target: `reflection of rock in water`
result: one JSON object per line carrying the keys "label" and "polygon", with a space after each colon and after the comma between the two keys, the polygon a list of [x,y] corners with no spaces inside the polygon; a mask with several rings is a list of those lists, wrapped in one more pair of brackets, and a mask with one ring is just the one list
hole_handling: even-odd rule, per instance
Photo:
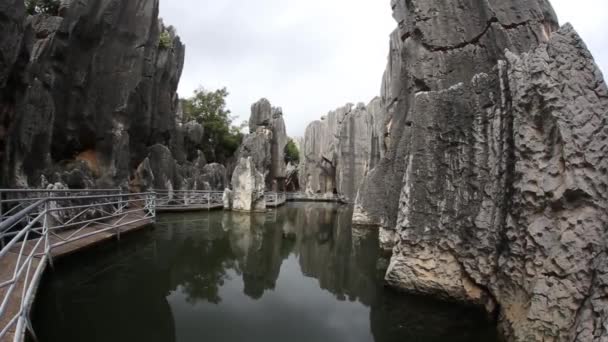
{"label": "reflection of rock in water", "polygon": [[357,238],[354,242],[352,238],[351,218],[352,210],[348,207],[337,207],[331,204],[326,205],[310,204],[287,209],[287,218],[283,230],[297,235],[295,250],[298,255],[302,271],[305,275],[318,279],[320,287],[331,292],[340,300],[358,300],[367,305],[371,304],[375,291],[375,267],[377,252],[377,239],[373,231],[357,231]]}
{"label": "reflection of rock in water", "polygon": [[[274,289],[283,262],[292,252],[297,256],[303,275],[317,279],[320,287],[334,294],[336,299],[356,301],[370,308],[353,305],[365,320],[368,314],[373,335],[377,342],[406,341],[454,341],[495,341],[492,325],[485,322],[483,316],[449,304],[387,292],[383,287],[383,273],[377,268],[378,244],[377,231],[351,228],[351,208],[312,203],[308,204],[291,204],[271,214],[245,214],[222,212],[188,215],[163,215],[159,221],[163,228],[150,231],[148,238],[123,241],[112,250],[93,254],[92,260],[76,258],[73,265],[65,265],[57,269],[77,270],[78,277],[67,278],[58,271],[56,277],[76,286],[59,284],[51,297],[42,292],[42,307],[49,311],[42,315],[46,321],[60,313],[59,324],[49,324],[44,336],[50,341],[64,341],[66,327],[85,326],[71,341],[88,340],[78,335],[95,329],[96,341],[144,340],[151,342],[175,341],[175,328],[169,300],[179,320],[185,311],[179,311],[183,300],[193,307],[201,307],[199,302],[221,303],[220,293],[234,295],[232,291],[220,291],[225,282],[232,281],[233,271],[243,279],[245,295],[257,300],[268,294],[267,289]],[[203,305],[207,308],[230,311],[235,299],[249,301],[239,295],[225,300],[228,306]],[[321,299],[335,303],[321,290],[296,300]],[[285,305],[277,297],[266,303],[270,315],[280,311],[275,305]],[[94,309],[84,318],[75,302],[89,303]],[[88,326],[93,319],[107,322],[117,320],[110,330],[107,325]],[[302,280],[300,273],[286,272],[285,277],[297,277],[296,281]],[[318,324],[317,319],[305,323],[298,315],[296,324]],[[112,295],[97,299],[106,289],[111,289]],[[123,332],[138,335],[126,340]],[[65,307],[52,306],[55,301],[62,303]],[[120,300],[120,310],[116,311],[116,299]],[[225,316],[226,322],[236,316]],[[486,335],[483,326],[490,326]],[[309,314],[304,307],[303,316]]]}
{"label": "reflection of rock in water", "polygon": [[252,298],[257,299],[261,298],[265,290],[274,288],[279,275],[282,262],[284,257],[281,251],[282,241],[282,231],[272,222],[265,224],[266,217],[265,214],[253,214],[233,213],[228,220],[231,227],[229,234],[232,249],[237,258],[239,264],[239,268],[242,273],[244,284],[244,293]]}
{"label": "reflection of rock in water", "polygon": [[180,288],[186,294],[188,302],[194,302],[202,300],[214,303],[220,303],[219,289],[223,284],[227,276],[226,270],[234,267],[235,256],[231,253],[229,242],[221,225],[216,222],[219,216],[213,215],[208,216],[203,220],[199,214],[167,215],[162,216],[158,223],[169,227],[165,232],[164,239],[155,242],[156,258],[156,267],[169,273],[170,284],[169,288],[172,292]]}
{"label": "reflection of rock in water", "polygon": [[[442,341],[460,342],[479,341],[496,341],[497,337],[496,330],[483,313],[470,308],[458,306],[448,303],[436,301],[430,298],[410,296],[385,290],[379,292],[375,304],[371,306],[370,319],[372,333],[376,341],[388,342],[413,341],[423,341],[427,342]],[[479,327],[488,327],[485,331]]]}
{"label": "reflection of rock in water", "polygon": [[[129,339],[124,336],[130,332],[137,332],[137,336],[132,336],[131,340],[154,342],[176,342],[176,331],[173,314],[167,298],[170,286],[170,273],[165,269],[159,270],[154,256],[155,244],[151,240],[135,241],[128,239],[119,245],[103,245],[96,249],[82,253],[76,257],[62,259],[60,264],[51,272],[46,273],[42,285],[43,290],[38,293],[33,315],[36,332],[44,337],[46,341],[63,341],[68,340],[89,341],[93,335],[95,341],[124,341]],[[95,310],[91,315],[83,315],[80,304],[94,306]],[[112,326],[91,324],[111,317]],[[112,297],[104,297],[100,294],[112,292]],[[42,321],[52,317],[52,325]],[[105,272],[111,272],[113,276],[107,277]]]}

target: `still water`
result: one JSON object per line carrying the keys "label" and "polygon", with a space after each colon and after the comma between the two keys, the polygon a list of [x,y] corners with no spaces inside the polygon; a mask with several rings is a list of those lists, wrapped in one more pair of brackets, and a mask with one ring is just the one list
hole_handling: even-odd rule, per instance
{"label": "still water", "polygon": [[368,229],[352,229],[350,223],[352,211],[349,207],[330,204],[292,203],[287,206],[265,214],[250,215],[224,212],[161,215],[155,228],[62,260],[57,264],[54,272],[48,272],[41,286],[34,312],[34,326],[41,342],[173,342],[230,341],[299,342],[387,342],[391,341],[410,342],[489,342],[496,341],[495,327],[476,311],[427,299],[396,294],[382,286],[382,263],[378,261],[377,233]]}

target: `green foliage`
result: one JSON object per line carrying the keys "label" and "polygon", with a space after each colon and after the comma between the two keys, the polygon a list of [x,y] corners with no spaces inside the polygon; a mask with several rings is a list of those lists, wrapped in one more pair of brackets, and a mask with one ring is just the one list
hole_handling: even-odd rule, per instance
{"label": "green foliage", "polygon": [[284,154],[285,162],[287,163],[291,162],[293,164],[299,164],[300,159],[299,152],[299,151],[295,143],[292,139],[290,139],[285,147]]}
{"label": "green foliage", "polygon": [[233,125],[234,118],[230,114],[232,113],[226,107],[226,98],[229,94],[226,88],[219,89],[214,91],[208,91],[203,88],[199,88],[191,98],[183,100],[182,104],[184,112],[184,121],[190,121],[194,120],[203,125],[204,129],[205,143],[201,147],[208,162],[224,162],[234,154],[240,145],[243,138],[242,129],[246,123],[236,126]]}
{"label": "green foliage", "polygon": [[26,11],[29,15],[33,15],[36,14],[36,5],[38,1],[36,0],[25,0],[25,5]]}
{"label": "green foliage", "polygon": [[60,0],[25,0],[25,5],[27,13],[31,15],[42,14],[46,14],[55,16],[59,14]]}
{"label": "green foliage", "polygon": [[165,30],[163,30],[160,35],[159,44],[159,48],[162,49],[170,49],[173,43],[171,35],[169,31]]}

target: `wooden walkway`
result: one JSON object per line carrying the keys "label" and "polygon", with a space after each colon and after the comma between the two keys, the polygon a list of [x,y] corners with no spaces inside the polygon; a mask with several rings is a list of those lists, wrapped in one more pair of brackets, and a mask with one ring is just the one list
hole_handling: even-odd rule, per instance
{"label": "wooden walkway", "polygon": [[[141,214],[134,212],[123,218],[121,222],[142,221],[127,224],[116,229],[103,232],[77,240],[69,242],[60,246],[54,248],[50,251],[53,259],[65,256],[91,247],[115,238],[119,235],[126,234],[139,230],[155,222],[150,218],[142,220],[144,214],[142,210]],[[14,246],[11,250],[5,257],[0,259],[0,283],[12,279],[17,264],[22,243]],[[19,312],[22,296],[22,292],[24,279],[18,279],[17,285],[8,301],[7,310],[4,315],[0,318],[0,327],[5,327],[15,315]],[[86,228],[79,232],[76,236],[83,236],[90,233],[108,228],[108,223],[114,223],[110,220],[109,222],[99,223]],[[73,234],[77,230],[73,229],[63,231],[56,234],[60,237],[54,236],[50,237],[50,244],[56,244],[62,242]],[[15,322],[9,330],[9,333],[2,338],[0,342],[12,342],[14,337],[16,326]],[[25,242],[24,252],[29,254],[38,241],[38,238]],[[33,274],[35,269],[39,265],[41,256],[33,258],[31,273]],[[0,289],[0,298],[4,298],[7,289]],[[34,291],[38,287],[40,279],[34,279]],[[21,265],[25,261],[21,258]],[[25,273],[20,278],[24,278]]]}

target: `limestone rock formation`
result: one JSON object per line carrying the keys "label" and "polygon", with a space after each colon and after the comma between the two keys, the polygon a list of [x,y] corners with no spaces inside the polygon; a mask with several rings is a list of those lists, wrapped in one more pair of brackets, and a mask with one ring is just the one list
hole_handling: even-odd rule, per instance
{"label": "limestone rock formation", "polygon": [[215,163],[206,164],[202,152],[198,151],[198,157],[192,162],[187,161],[181,164],[177,161],[169,148],[161,144],[156,144],[148,149],[149,153],[142,163],[138,167],[133,178],[130,183],[132,188],[138,191],[163,190],[209,190],[222,191],[228,186],[227,171],[223,165]]}
{"label": "limestone rock formation", "polygon": [[224,165],[216,163],[210,163],[212,164],[207,164],[202,168],[200,178],[204,190],[221,190],[225,189],[229,185],[227,177],[227,171]]}
{"label": "limestone rock formation", "polygon": [[226,210],[232,210],[233,208],[233,193],[231,189],[227,188],[224,191],[222,199],[223,201],[223,208]]}
{"label": "limestone rock formation", "polygon": [[384,109],[380,104],[380,99],[375,99],[367,106],[361,104],[354,106],[350,104],[330,112],[322,120],[313,122],[307,127],[301,154],[300,184],[303,190],[311,194],[338,193],[351,202],[355,200],[360,183],[368,172],[373,169],[382,155],[381,140],[385,135],[379,132],[383,130],[384,125],[377,122],[384,122]]}
{"label": "limestone rock formation", "polygon": [[149,163],[152,176],[153,176],[153,187],[150,189],[166,189],[170,190],[179,189],[184,179],[178,170],[177,165],[169,148],[160,144],[152,146],[149,150],[149,154],[144,163]]}
{"label": "limestone rock formation", "polygon": [[300,190],[299,179],[299,167],[296,165],[291,164],[293,163],[288,163],[286,167],[285,190],[285,191],[290,192],[297,192]]}
{"label": "limestone rock formation", "polygon": [[183,140],[182,140],[184,144],[183,149],[177,149],[179,150],[183,150],[186,155],[186,159],[191,160],[198,158],[199,148],[203,142],[204,134],[204,129],[202,125],[195,121],[190,121],[182,126],[180,130],[183,134]]}
{"label": "limestone rock formation", "polygon": [[272,113],[272,106],[268,99],[263,98],[251,105],[251,114],[249,120],[249,129],[250,133],[256,132],[258,128],[262,128],[267,127],[271,125]]}
{"label": "limestone rock formation", "polygon": [[[140,179],[137,169],[151,153],[157,157],[160,150],[156,145],[165,146],[161,160],[167,168],[153,180],[158,186],[171,178],[173,187],[194,186],[178,179],[180,172],[184,175],[202,169],[205,163],[199,152],[204,133],[201,125],[192,122],[182,125],[176,91],[183,67],[185,48],[172,27],[166,27],[158,17],[158,0],[111,1],[107,0],[93,0],[85,2],[63,1],[58,16],[43,14],[26,17],[23,1],[10,1],[0,4],[0,153],[0,184],[5,187],[38,187],[42,176],[52,182],[65,182],[66,177],[71,179],[69,186],[82,185],[97,187],[126,187],[129,180]],[[174,161],[189,170],[172,172],[168,164]],[[162,33],[170,38],[169,44],[159,41]],[[155,168],[154,159],[149,159],[150,167]]]}
{"label": "limestone rock formation", "polygon": [[251,106],[251,115],[249,120],[250,132],[244,139],[236,154],[237,159],[251,157],[258,171],[264,175],[267,190],[282,191],[284,180],[286,176],[286,166],[284,158],[284,150],[288,140],[282,109],[273,107],[267,99],[262,99]]}
{"label": "limestone rock formation", "polygon": [[257,169],[252,157],[240,158],[238,163],[233,173],[232,180],[232,209],[239,211],[266,211],[266,205],[264,195],[265,186],[264,177]]}
{"label": "limestone rock formation", "polygon": [[[2,38],[0,41],[0,90],[7,85],[11,72],[19,54],[24,32],[24,20],[25,16],[24,3],[22,0],[10,0],[0,3],[0,32],[2,32]],[[0,108],[0,114],[4,115],[5,108]]]}
{"label": "limestone rock formation", "polygon": [[547,1],[490,0],[483,2],[465,2],[460,5],[438,0],[392,0],[394,15],[400,26],[391,36],[391,52],[382,87],[386,115],[385,156],[365,180],[355,204],[354,221],[381,225],[381,244],[393,253],[386,277],[389,284],[401,290],[480,305],[496,314],[507,341],[603,341],[607,339],[608,302],[605,295],[608,288],[607,232],[608,220],[608,91],[602,75],[581,39],[569,24],[559,28],[553,10]]}
{"label": "limestone rock formation", "polygon": [[266,183],[267,181],[269,188],[272,182],[270,172],[272,164],[272,155],[271,151],[272,139],[272,131],[267,129],[262,128],[257,131],[249,134],[244,137],[240,147],[239,148],[236,153],[237,158],[251,158],[258,172],[262,173]]}

